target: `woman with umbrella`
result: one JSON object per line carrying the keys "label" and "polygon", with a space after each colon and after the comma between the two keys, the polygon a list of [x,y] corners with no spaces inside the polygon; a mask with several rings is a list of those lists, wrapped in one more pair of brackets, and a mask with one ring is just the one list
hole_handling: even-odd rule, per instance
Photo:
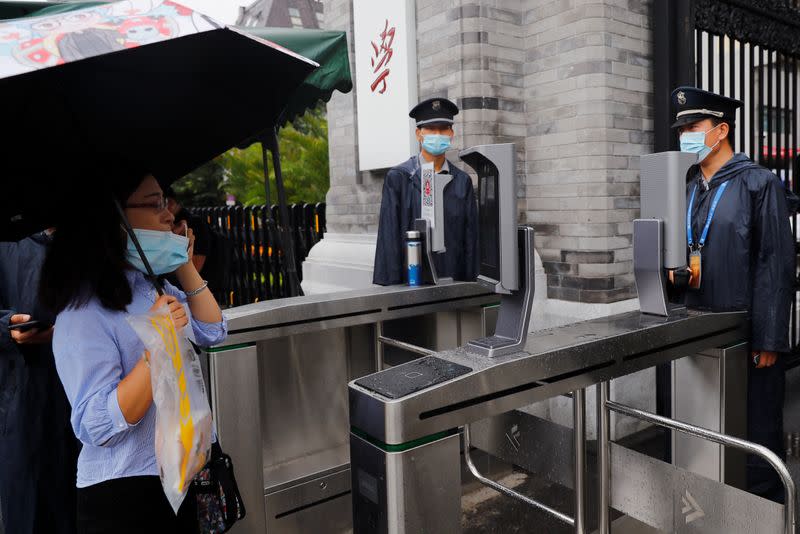
{"label": "woman with umbrella", "polygon": [[[187,228],[185,236],[172,233],[173,216],[166,208],[167,204],[156,178],[144,171],[127,170],[113,180],[113,186],[86,195],[79,204],[88,209],[67,218],[59,225],[41,275],[41,297],[43,304],[57,313],[53,342],[57,369],[71,406],[71,421],[74,432],[83,445],[77,467],[77,510],[78,532],[87,533],[197,532],[197,520],[193,497],[189,494],[176,516],[162,491],[154,449],[155,415],[147,355],[140,339],[126,321],[126,314],[138,314],[167,305],[178,328],[190,325],[197,343],[208,346],[222,342],[228,329],[217,303],[191,261],[193,236]],[[159,297],[136,248],[125,231],[111,196],[122,207],[155,275],[174,272],[185,293],[167,283]],[[87,191],[95,187],[89,182],[77,188]]]}

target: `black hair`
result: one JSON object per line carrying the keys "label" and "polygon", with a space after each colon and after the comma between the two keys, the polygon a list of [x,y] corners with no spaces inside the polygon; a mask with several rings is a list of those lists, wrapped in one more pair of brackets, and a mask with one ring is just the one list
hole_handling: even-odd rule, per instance
{"label": "black hair", "polygon": [[177,198],[177,194],[170,184],[161,184],[164,196],[165,197],[174,201],[180,203],[179,199]]}
{"label": "black hair", "polygon": [[729,127],[729,131],[726,138],[729,143],[730,147],[733,149],[735,145],[735,124],[733,121],[715,117],[711,119],[712,123],[715,127],[722,123],[726,123]]}
{"label": "black hair", "polygon": [[117,199],[123,207],[129,197],[150,173],[136,169],[118,173],[116,179],[106,178],[111,184],[94,188],[91,183],[101,183],[95,180],[89,181],[89,191],[82,190],[80,201],[65,202],[69,206],[81,205],[84,212],[77,216],[74,212],[61,218],[44,262],[40,279],[39,296],[43,305],[56,314],[68,308],[83,306],[95,296],[106,309],[123,311],[132,300],[132,292],[125,273],[127,267],[126,254],[127,238],[113,199]]}

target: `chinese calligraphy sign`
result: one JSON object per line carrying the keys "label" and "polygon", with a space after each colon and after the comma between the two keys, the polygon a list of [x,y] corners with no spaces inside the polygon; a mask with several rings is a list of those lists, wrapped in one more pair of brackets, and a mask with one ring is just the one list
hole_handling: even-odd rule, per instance
{"label": "chinese calligraphy sign", "polygon": [[383,31],[379,35],[379,44],[371,40],[371,43],[374,54],[371,60],[371,64],[373,72],[376,76],[370,86],[372,92],[377,92],[382,95],[387,89],[387,79],[390,73],[390,69],[388,67],[393,55],[392,45],[395,37],[395,26],[389,27],[389,23],[387,18]]}

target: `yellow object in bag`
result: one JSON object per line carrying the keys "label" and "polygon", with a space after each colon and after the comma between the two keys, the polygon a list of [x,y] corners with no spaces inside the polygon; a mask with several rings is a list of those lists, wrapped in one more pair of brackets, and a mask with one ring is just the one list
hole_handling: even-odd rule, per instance
{"label": "yellow object in bag", "polygon": [[156,412],[155,453],[165,494],[176,514],[194,477],[205,465],[209,456],[212,434],[212,418],[199,361],[190,342],[175,326],[168,309],[165,305],[157,311],[128,317],[129,322],[150,353],[150,369],[154,403]]}

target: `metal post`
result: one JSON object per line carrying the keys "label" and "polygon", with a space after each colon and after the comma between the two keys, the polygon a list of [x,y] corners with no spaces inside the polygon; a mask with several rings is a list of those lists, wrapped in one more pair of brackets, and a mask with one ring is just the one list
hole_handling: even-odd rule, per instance
{"label": "metal post", "polygon": [[609,453],[610,427],[610,413],[606,405],[609,395],[609,382],[605,381],[597,384],[597,414],[598,458],[598,534],[610,534],[610,516],[609,512],[610,506],[610,457]]}
{"label": "metal post", "polygon": [[573,429],[574,451],[574,480],[575,502],[575,534],[585,534],[586,530],[586,501],[585,478],[586,473],[585,404],[585,389],[578,389],[573,392]]}
{"label": "metal post", "polygon": [[375,325],[375,368],[376,372],[383,370],[384,352],[383,344],[382,340],[383,336],[383,325],[382,321],[378,321]]}
{"label": "metal post", "polygon": [[670,128],[670,114],[671,110],[670,93],[677,85],[694,85],[694,18],[691,0],[664,0],[653,3],[653,20],[660,21],[653,25],[654,39],[654,143],[655,153],[677,149],[677,138]]}
{"label": "metal post", "polygon": [[436,354],[436,351],[391,338],[386,337],[379,334],[378,336],[378,340],[381,345],[389,345],[423,356],[428,356]]}
{"label": "metal post", "polygon": [[[653,3],[651,20],[659,22],[653,25],[654,54],[653,61],[654,100],[654,152],[678,150],[678,138],[670,127],[673,121],[670,94],[675,88],[682,85],[695,85],[695,27],[694,0],[662,0]],[[670,417],[671,395],[670,369],[669,365],[661,365],[656,368],[656,399],[657,413]],[[664,444],[669,457],[671,443],[667,439]],[[701,51],[698,46],[698,58]]]}

